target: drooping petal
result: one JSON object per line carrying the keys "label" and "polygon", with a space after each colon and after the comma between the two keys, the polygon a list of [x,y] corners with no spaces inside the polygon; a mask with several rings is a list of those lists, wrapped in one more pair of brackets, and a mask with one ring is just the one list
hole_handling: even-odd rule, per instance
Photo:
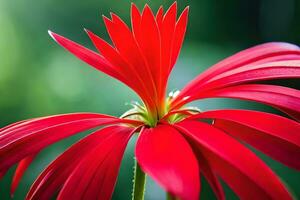
{"label": "drooping petal", "polygon": [[18,124],[5,130],[0,133],[0,172],[5,171],[13,165],[28,156],[36,153],[47,146],[53,143],[70,136],[76,133],[107,124],[126,123],[135,123],[137,121],[120,119],[109,116],[99,114],[87,113],[75,113],[73,114],[69,114],[53,116],[35,119],[33,120]]}
{"label": "drooping petal", "polygon": [[116,181],[122,158],[128,141],[133,133],[132,129],[125,127],[117,127],[119,128],[118,132],[114,134],[110,134],[106,140],[98,145],[86,155],[76,167],[72,173],[68,178],[64,184],[58,196],[58,200],[73,199],[100,199],[107,200],[111,199],[111,198]]}
{"label": "drooping petal", "polygon": [[[14,136],[17,134],[23,134],[22,130],[23,131],[31,131],[35,129],[40,129],[47,128],[47,127],[61,123],[65,123],[74,120],[78,120],[88,118],[96,118],[98,117],[115,118],[110,116],[92,113],[73,113],[69,114],[66,114],[49,116],[47,117],[35,118],[30,120],[26,120],[9,125],[3,128],[1,132],[0,133],[0,141],[3,141],[3,139],[11,139],[6,137],[10,136]],[[14,134],[10,133],[14,132]]]}
{"label": "drooping petal", "polygon": [[209,124],[195,121],[185,120],[175,125],[180,131],[198,143],[198,147],[208,160],[214,170],[233,190],[241,199],[292,199],[292,197],[276,175],[272,171],[267,165],[248,149],[225,133]]}
{"label": "drooping petal", "polygon": [[106,74],[115,78],[124,83],[126,83],[126,80],[120,75],[116,69],[100,55],[76,43],[64,37],[50,31],[49,32],[50,36],[59,44],[65,48],[67,50],[73,54],[78,58],[83,61]]}
{"label": "drooping petal", "polygon": [[223,200],[225,199],[225,195],[222,186],[219,181],[217,176],[208,160],[207,159],[200,150],[197,146],[197,143],[192,140],[189,140],[189,143],[192,145],[193,149],[194,152],[197,158],[200,170],[200,171],[208,182],[213,190],[218,200]]}
{"label": "drooping petal", "polygon": [[83,160],[94,150],[100,145],[102,145],[110,140],[108,139],[118,137],[117,135],[127,134],[127,133],[132,131],[132,129],[127,127],[121,126],[111,126],[97,131],[87,136],[81,140],[77,143],[73,145],[52,162],[39,176],[31,187],[27,195],[26,199],[30,200],[39,199],[49,199],[55,195],[66,181],[71,174],[77,166]]}
{"label": "drooping petal", "polygon": [[84,157],[86,155],[99,144],[104,142],[111,135],[115,135],[116,132],[115,127],[109,127],[99,130],[95,131],[94,133],[90,134],[78,142],[73,145],[52,162],[39,176],[35,181],[31,187],[27,195],[26,199],[48,199],[52,197],[59,189],[67,179],[67,178],[80,162]]}
{"label": "drooping petal", "polygon": [[183,200],[189,200],[198,199],[200,186],[199,171],[197,161],[193,153],[191,148],[185,139],[173,128],[167,125],[159,125],[156,127],[142,130],[141,134],[138,139],[135,151],[136,158],[142,169],[142,170],[148,174],[161,185],[164,189]]}
{"label": "drooping petal", "polygon": [[[300,124],[292,120],[276,115],[262,112],[245,110],[218,110],[214,111],[208,111],[195,116],[195,118],[204,118],[217,119],[217,123],[216,126],[220,127],[230,134],[249,143],[251,145],[279,161],[295,169],[300,170]],[[229,121],[224,123],[223,120]]]}
{"label": "drooping petal", "polygon": [[259,102],[267,104],[279,109],[288,114],[289,115],[290,113],[293,118],[297,112],[300,116],[300,91],[295,89],[290,88],[281,86],[268,85],[260,84],[247,84],[243,85],[240,85],[223,88],[210,91],[209,92],[199,93],[199,95],[193,97],[194,99],[211,98],[236,98],[246,100],[250,100]]}
{"label": "drooping petal", "polygon": [[25,172],[36,156],[36,154],[29,156],[21,160],[18,165],[15,171],[14,176],[12,181],[10,193],[13,198],[14,194],[14,193],[19,183]]}
{"label": "drooping petal", "polygon": [[[4,130],[0,132],[0,147],[3,147],[14,141],[14,139],[18,139],[23,136],[26,136],[27,133],[31,134],[32,132],[39,131],[55,126],[62,124],[65,124],[74,121],[88,119],[102,119],[103,121],[107,120],[109,121],[112,119],[119,119],[114,117],[106,115],[99,114],[93,113],[71,113],[69,114],[55,115],[46,117],[42,117],[24,121],[21,123],[15,123],[14,127],[10,125],[2,129]],[[135,123],[139,124],[141,122],[139,122],[132,120],[121,120],[128,123]]]}
{"label": "drooping petal", "polygon": [[214,126],[235,137],[251,145],[255,148],[268,155],[274,159],[288,166],[297,170],[300,170],[300,164],[299,159],[300,151],[300,147],[286,142],[280,139],[271,136],[263,132],[257,130],[231,121],[221,120],[217,119],[214,123]]}

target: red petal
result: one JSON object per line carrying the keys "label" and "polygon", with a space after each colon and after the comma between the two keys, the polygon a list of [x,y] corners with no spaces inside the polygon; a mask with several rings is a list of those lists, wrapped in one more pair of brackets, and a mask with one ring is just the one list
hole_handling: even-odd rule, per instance
{"label": "red petal", "polygon": [[45,147],[53,143],[70,136],[76,133],[99,126],[107,124],[134,122],[131,120],[125,120],[112,117],[104,115],[96,114],[88,114],[80,113],[78,114],[70,114],[54,116],[47,117],[34,120],[19,124],[14,127],[9,128],[0,133],[0,171],[5,170],[21,160],[26,157],[39,151]]}
{"label": "red petal", "polygon": [[0,129],[0,133],[7,129],[17,125],[23,123],[27,121],[31,120],[33,119],[27,119],[29,120],[24,120],[13,123],[1,128]]}
{"label": "red petal", "polygon": [[[147,68],[150,70],[152,81],[155,86],[155,90],[159,89],[160,70],[160,57],[161,53],[160,42],[160,34],[153,14],[150,8],[146,5],[143,11],[140,25],[140,29],[138,37],[136,38],[139,46],[144,57],[146,62]],[[156,91],[156,95],[157,93],[159,91]],[[158,97],[153,97],[156,98]]]}
{"label": "red petal", "polygon": [[42,130],[51,126],[57,125],[58,124],[67,123],[71,121],[89,118],[95,118],[100,117],[105,115],[101,115],[89,113],[74,113],[72,114],[57,115],[46,117],[33,119],[22,123],[17,124],[13,126],[8,126],[8,128],[4,127],[5,130],[1,131],[0,134],[0,148],[5,146],[12,142],[17,138],[18,139],[24,135],[24,134],[33,132],[37,130]]}
{"label": "red petal", "polygon": [[188,141],[192,144],[193,150],[197,158],[199,166],[201,172],[212,188],[218,200],[225,200],[225,195],[222,186],[219,181],[217,176],[208,160],[207,159],[200,150],[197,146],[197,142],[196,144],[193,140]]}
{"label": "red petal", "polygon": [[105,141],[98,145],[83,158],[72,173],[68,178],[62,189],[59,194],[58,199],[100,199],[107,200],[111,199],[112,194],[116,181],[122,158],[128,141],[133,133],[132,130],[127,128],[124,131],[124,127],[119,127],[119,132],[109,136]]}
{"label": "red petal", "polygon": [[125,134],[132,131],[132,129],[127,127],[119,126],[112,126],[97,131],[87,136],[86,137],[70,147],[68,150],[63,153],[56,159],[41,173],[32,186],[30,190],[27,195],[26,199],[49,199],[54,196],[65,182],[70,175],[80,162],[91,152],[99,146],[97,145],[103,145],[111,137],[115,137],[120,134]]}
{"label": "red petal", "polygon": [[1,171],[0,172],[0,179],[5,175],[8,169],[6,169]]}
{"label": "red petal", "polygon": [[162,59],[162,65],[165,70],[165,67],[168,74],[170,69],[172,48],[175,30],[176,22],[177,8],[177,4],[175,1],[170,8],[167,11],[163,19],[162,24],[160,28],[161,39]]}
{"label": "red petal", "polygon": [[249,84],[247,85],[241,85],[228,87],[215,90],[208,92],[201,93],[197,96],[193,97],[193,99],[206,98],[214,98],[218,97],[225,98],[235,98],[255,101],[271,105],[289,114],[291,113],[292,118],[296,113],[300,114],[300,91],[298,90],[280,86],[269,85],[257,84]]}
{"label": "red petal", "polygon": [[178,57],[184,40],[184,38],[186,31],[187,26],[188,18],[189,7],[186,7],[180,16],[176,24],[174,42],[173,40],[173,45],[171,61],[171,66],[170,71],[171,71]]}
{"label": "red petal", "polygon": [[172,127],[165,125],[159,125],[156,127],[142,130],[137,142],[135,152],[136,158],[142,169],[161,185],[164,189],[183,200],[187,200],[198,199],[200,186],[199,171],[197,161],[193,153],[191,148],[185,139]]}
{"label": "red petal", "polygon": [[[155,19],[151,10],[147,4],[143,11],[142,16],[139,14],[135,14],[135,18],[132,19],[132,25],[136,41],[145,61],[144,74],[148,74],[148,81],[152,84],[153,92],[153,97],[157,102],[158,96],[157,97],[159,87],[159,83],[160,57],[160,37],[157,25]],[[137,9],[134,9],[135,13],[138,13]]]}
{"label": "red petal", "polygon": [[152,98],[149,97],[149,92],[147,95],[147,87],[144,83],[140,78],[135,69],[125,61],[119,53],[111,46],[105,41],[91,32],[87,30],[86,31],[96,47],[103,56],[113,65],[114,65],[121,75],[122,77],[126,77],[126,84],[130,87],[144,100],[146,105],[152,105],[154,104]]}
{"label": "red petal", "polygon": [[140,11],[138,9],[134,3],[132,3],[131,6],[131,20],[132,28],[132,32],[136,40],[140,40],[137,38],[140,34],[141,28],[140,30],[141,18],[142,18],[141,15]]}
{"label": "red petal", "polygon": [[21,160],[18,165],[14,174],[14,175],[11,186],[11,191],[10,191],[12,198],[14,195],[14,193],[19,183],[25,172],[36,156],[36,154],[29,156]]}
{"label": "red petal", "polygon": [[[129,81],[133,78],[135,78],[136,77],[132,76],[132,72],[128,66],[128,64],[122,58],[119,54],[114,48],[101,38],[96,35],[90,31],[89,30],[85,30],[92,41],[94,45],[100,53],[104,56],[106,60],[114,66],[116,67],[117,71],[119,71],[123,78],[127,76],[130,76],[126,79]],[[129,85],[130,87],[132,86],[130,85]]]}
{"label": "red petal", "polygon": [[200,150],[205,156],[211,164],[214,170],[235,192],[242,199],[292,199],[292,198],[284,186],[273,172],[252,152],[237,141],[221,131],[205,123],[185,120],[175,126],[189,137],[197,142]]}
{"label": "red petal", "polygon": [[287,114],[291,117],[298,121],[299,123],[300,121],[300,113],[296,111],[291,110],[282,108],[279,108],[280,110]]}
{"label": "red petal", "polygon": [[[154,81],[153,81],[150,69],[148,67],[145,62],[144,57],[140,50],[132,33],[125,23],[117,16],[115,14],[111,14],[112,16],[112,21],[105,17],[104,16],[104,21],[108,32],[112,41],[122,57],[128,64],[132,66],[136,73],[139,77],[140,82],[146,85],[145,93],[151,94],[152,98],[156,96],[155,87]],[[155,105],[149,108],[151,113],[156,109]]]}
{"label": "red petal", "polygon": [[68,39],[50,31],[49,32],[50,36],[59,44],[62,46],[77,57],[88,64],[104,73],[109,75],[121,81],[121,82],[125,82],[123,78],[119,75],[118,71],[113,68],[102,56],[78,44]]}
{"label": "red petal", "polygon": [[167,82],[169,75],[171,67],[171,57],[172,53],[174,36],[175,30],[176,21],[177,9],[177,4],[175,1],[170,8],[167,11],[164,17],[160,23],[157,24],[159,24],[161,39],[161,70],[160,72],[161,76],[160,80],[161,84],[161,90],[162,94],[160,95],[164,95],[165,93]]}
{"label": "red petal", "polygon": [[[300,171],[300,124],[294,121],[277,115],[260,112],[256,111],[238,110],[218,110],[216,111],[210,111],[199,114],[194,118],[206,118],[226,120],[230,122],[235,122],[230,126],[225,126],[224,130],[228,130],[228,133],[245,140],[245,141],[283,163]],[[237,131],[242,130],[244,131]]]}
{"label": "red petal", "polygon": [[290,143],[269,135],[265,133],[252,128],[247,127],[234,122],[222,120],[215,120],[214,125],[218,128],[231,135],[251,145],[255,148],[259,150],[268,155],[274,159],[288,166],[297,170],[300,170],[300,160],[299,162],[300,154],[300,147]]}
{"label": "red petal", "polygon": [[295,60],[291,61],[284,61],[272,62],[264,64],[247,66],[241,67],[218,75],[212,78],[208,84],[204,87],[208,88],[225,87],[229,85],[245,83],[252,81],[257,81],[273,79],[296,78],[300,78],[300,60]]}
{"label": "red petal", "polygon": [[291,57],[293,59],[299,58],[300,54],[300,50],[298,46],[292,44],[280,42],[270,42],[272,43],[267,43],[255,46],[251,48],[242,51],[227,58],[216,64],[197,77],[199,85],[199,81],[204,82],[200,79],[206,79],[206,80],[224,72],[244,66],[249,65],[256,65],[269,62],[278,61],[282,59],[288,60],[286,59],[290,57],[285,57],[286,56],[290,56],[292,55],[296,57]]}
{"label": "red petal", "polygon": [[[193,91],[186,92],[182,93],[180,97],[177,97],[175,101],[172,102],[173,108],[178,107],[184,103],[190,102],[193,98],[195,96],[199,93],[209,92],[216,89],[228,87],[234,85],[242,84],[260,81],[267,80],[294,78],[300,78],[300,60],[295,60],[293,61],[282,61],[274,62],[258,65],[245,66],[225,72],[216,76],[212,78],[207,82],[203,84],[198,86],[197,88],[193,88]],[[183,98],[182,94],[183,95],[186,95],[190,98]]]}
{"label": "red petal", "polygon": [[158,27],[161,27],[164,15],[163,11],[163,7],[161,6],[160,6],[157,12],[156,17],[156,21],[158,25]]}
{"label": "red petal", "polygon": [[268,43],[260,45],[247,49],[225,59],[211,67],[203,73],[201,74],[192,81],[183,89],[181,93],[176,99],[176,102],[186,96],[189,96],[195,94],[195,92],[199,91],[203,84],[204,84],[211,79],[220,74],[245,66],[252,66],[270,62],[278,61],[282,60],[284,61],[291,60],[300,59],[300,52],[299,48],[295,45],[290,44],[286,43],[274,42],[272,43]]}

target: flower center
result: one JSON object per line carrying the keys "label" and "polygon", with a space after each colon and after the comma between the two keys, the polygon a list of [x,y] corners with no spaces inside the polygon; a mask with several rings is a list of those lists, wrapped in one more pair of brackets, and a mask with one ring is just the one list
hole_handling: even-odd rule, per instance
{"label": "flower center", "polygon": [[121,117],[121,118],[125,118],[142,121],[143,122],[147,125],[151,127],[155,127],[158,123],[163,122],[175,123],[180,121],[194,114],[200,113],[200,109],[196,107],[186,107],[184,106],[178,109],[174,110],[170,110],[170,104],[173,98],[175,98],[179,93],[179,91],[173,91],[175,92],[170,92],[168,97],[166,98],[163,110],[163,115],[161,116],[158,115],[155,117],[149,112],[145,106],[137,102],[133,102],[130,104],[132,108],[124,113]]}

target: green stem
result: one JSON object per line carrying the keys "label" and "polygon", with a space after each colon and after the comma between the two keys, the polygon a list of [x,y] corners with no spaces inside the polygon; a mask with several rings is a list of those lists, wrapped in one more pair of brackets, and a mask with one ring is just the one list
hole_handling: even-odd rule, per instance
{"label": "green stem", "polygon": [[135,161],[134,174],[133,185],[132,200],[144,200],[145,187],[146,183],[146,176],[145,174],[141,169],[137,161]]}

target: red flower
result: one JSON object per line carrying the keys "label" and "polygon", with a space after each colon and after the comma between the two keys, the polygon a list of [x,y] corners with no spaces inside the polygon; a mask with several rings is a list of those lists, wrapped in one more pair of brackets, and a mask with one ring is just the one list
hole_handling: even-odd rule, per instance
{"label": "red flower", "polygon": [[[279,179],[267,165],[243,144],[248,144],[278,161],[296,170],[300,170],[300,90],[275,85],[261,81],[279,79],[300,78],[300,48],[294,45],[285,43],[269,43],[250,48],[234,55],[218,63],[197,77],[180,92],[171,93],[169,97],[165,97],[168,77],[176,61],[183,42],[187,24],[188,8],[176,20],[177,6],[175,2],[164,15],[161,6],[155,17],[147,4],[141,14],[133,3],[131,13],[132,30],[117,16],[113,13],[110,20],[104,16],[104,21],[113,44],[109,44],[91,32],[86,31],[99,52],[98,54],[50,31],[54,40],[80,59],[97,69],[119,80],[134,90],[142,98],[143,105],[136,104],[120,118],[95,113],[77,113],[38,118],[22,121],[0,129],[0,175],[4,175],[9,168],[18,163],[12,185],[12,194],[25,170],[39,152],[49,145],[79,132],[105,125],[111,125],[94,132],[72,146],[49,165],[34,182],[27,195],[27,199],[49,199],[58,192],[58,199],[110,199],[112,194],[123,154],[130,137],[140,131],[135,150],[136,159],[142,170],[156,181],[172,196],[187,200],[199,199],[200,175],[205,177],[219,199],[225,198],[219,179],[224,180],[241,199],[293,199],[288,191]],[[201,112],[185,105],[190,102],[201,98],[234,98],[255,101],[269,105],[287,114],[289,117],[249,110],[217,110]]]}

